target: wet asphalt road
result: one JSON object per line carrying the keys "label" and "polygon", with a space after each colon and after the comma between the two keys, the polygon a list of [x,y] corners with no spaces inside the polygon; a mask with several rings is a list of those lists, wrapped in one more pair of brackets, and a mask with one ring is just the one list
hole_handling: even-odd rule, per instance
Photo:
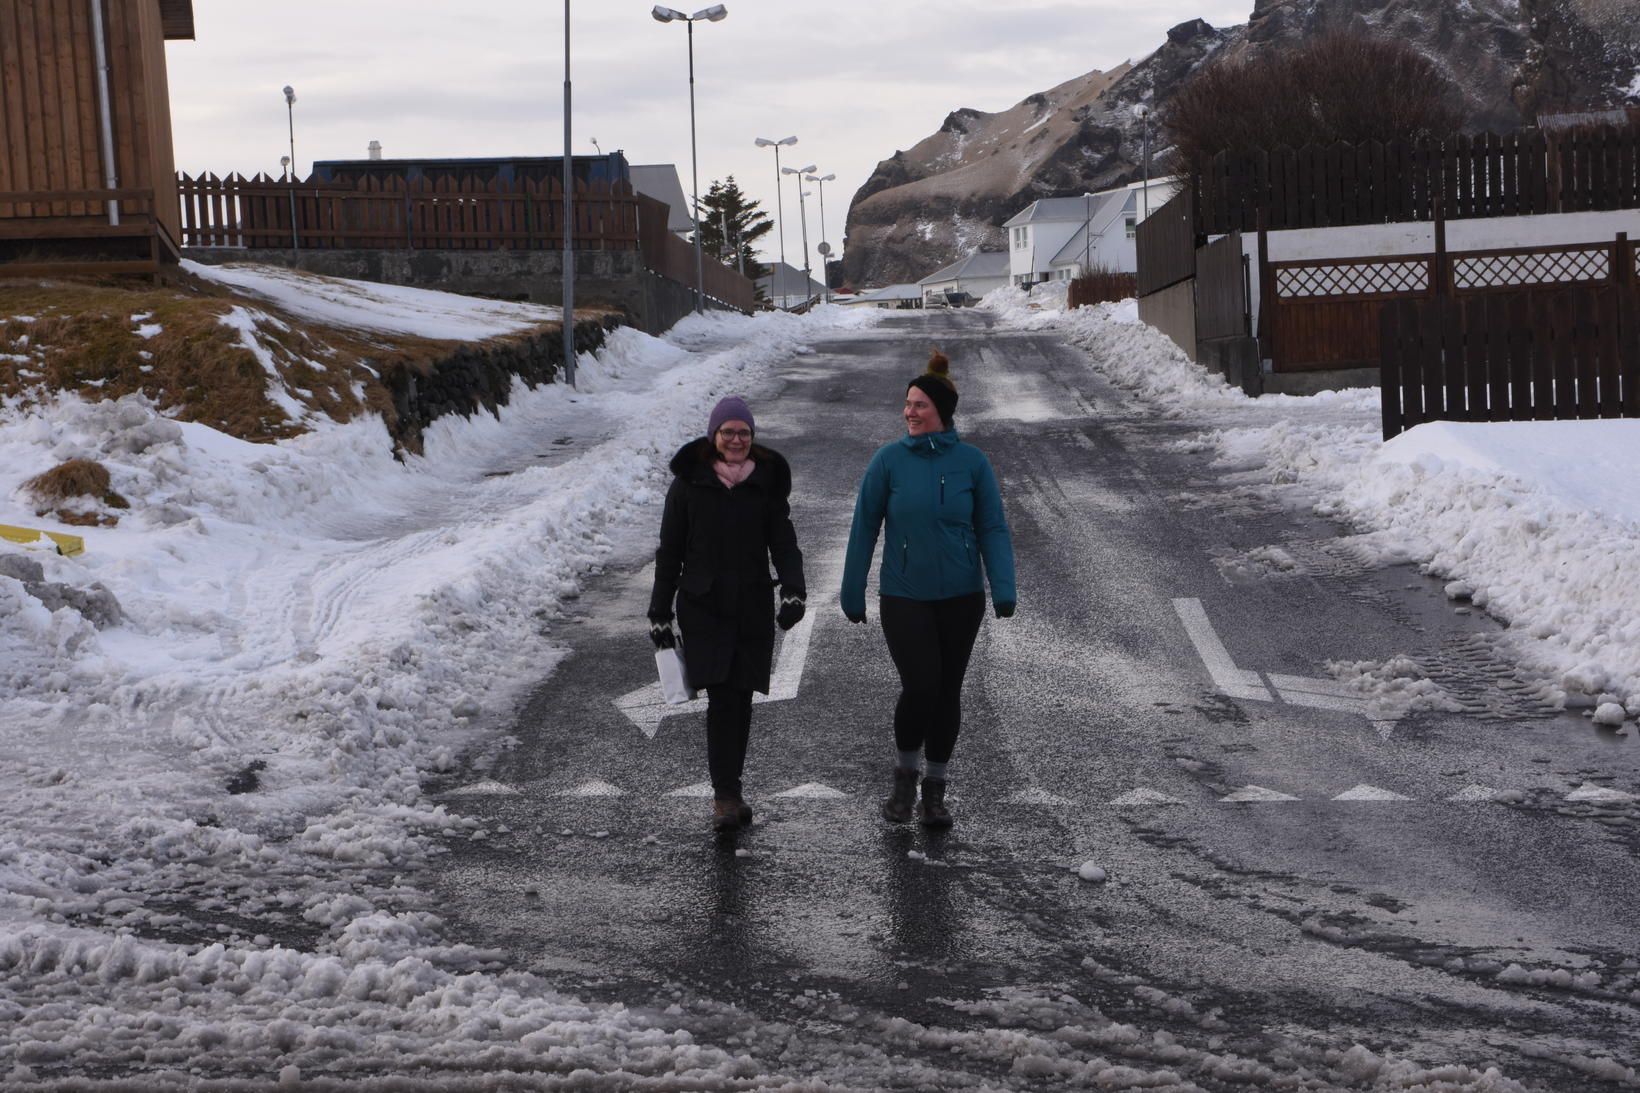
{"label": "wet asphalt road", "polygon": [[[1055,335],[993,332],[981,314],[898,314],[877,330],[820,341],[753,398],[762,437],[790,458],[813,617],[796,699],[757,705],[746,782],[757,823],[732,839],[708,832],[702,713],[685,711],[645,731],[616,704],[654,679],[644,620],[649,558],[629,557],[594,582],[562,627],[574,649],[521,711],[513,749],[442,787],[450,809],[482,819],[487,837],[452,844],[431,882],[458,935],[581,997],[621,1001],[750,1056],[762,1072],[870,1088],[1087,1087],[1103,1060],[1221,1090],[1284,1081],[1306,1088],[1355,1087],[1342,1054],[1354,1045],[1419,1066],[1497,1067],[1530,1090],[1601,1089],[1638,1061],[1637,812],[1633,802],[1567,799],[1593,785],[1640,795],[1640,753],[1634,741],[1534,703],[1501,654],[1497,623],[1453,610],[1434,578],[1360,562],[1340,525],[1279,508],[1255,482],[1211,467],[1187,442],[1204,423],[1160,419],[1105,383]],[[935,340],[950,354],[963,397],[957,423],[997,466],[1019,555],[1020,615],[984,624],[968,681],[964,732],[950,771],[956,828],[944,836],[884,825],[876,811],[889,776],[894,677],[876,624],[850,626],[836,608],[836,586],[857,477],[874,448],[899,434],[898,401]],[[1404,653],[1466,708],[1379,721],[1326,693],[1326,661],[1382,661]],[[1029,1037],[1046,1036],[1070,1063],[1021,1067]],[[1085,861],[1109,872],[1104,884],[1078,878]]]}

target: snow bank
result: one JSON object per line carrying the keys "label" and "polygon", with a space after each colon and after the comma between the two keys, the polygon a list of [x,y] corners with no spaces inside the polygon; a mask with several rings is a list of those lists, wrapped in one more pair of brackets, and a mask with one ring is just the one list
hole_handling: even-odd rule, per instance
{"label": "snow bank", "polygon": [[[1355,552],[1384,564],[1412,561],[1453,582],[1448,591],[1505,620],[1522,666],[1543,684],[1542,698],[1578,707],[1621,706],[1630,718],[1640,717],[1640,549],[1640,421],[1428,423],[1382,443],[1378,389],[1331,392],[1307,398],[1268,395],[1252,400],[1194,364],[1160,332],[1138,322],[1131,302],[1066,311],[1030,310],[1025,295],[1011,287],[989,294],[983,304],[1012,329],[1054,329],[1089,351],[1091,364],[1116,384],[1146,400],[1159,415],[1201,422],[1206,433],[1184,447],[1209,453],[1221,471],[1252,473],[1289,500],[1354,522],[1369,533],[1352,541]],[[1409,666],[1338,665],[1338,674],[1411,709],[1439,699],[1411,677]]]}
{"label": "snow bank", "polygon": [[[770,370],[823,331],[870,326],[880,314],[823,307],[811,315],[690,316],[663,340],[621,329],[579,363],[579,389],[516,386],[501,416],[443,417],[425,431],[425,455],[394,462],[381,420],[313,421],[313,432],[276,444],[257,445],[166,418],[139,396],[95,404],[67,395],[39,408],[0,404],[0,523],[42,526],[19,484],[69,457],[98,458],[131,505],[117,527],[81,529],[88,549],[74,559],[0,540],[0,980],[0,1087],[67,1071],[141,1065],[152,1089],[189,1084],[163,1070],[211,1051],[246,1060],[245,1074],[435,1067],[456,1075],[491,1068],[630,1075],[611,1085],[671,1087],[743,1071],[745,1065],[648,1028],[623,1010],[556,1000],[543,985],[493,976],[495,957],[449,941],[437,913],[395,873],[425,861],[436,839],[484,834],[422,796],[423,777],[493,748],[516,698],[563,655],[555,630],[561,606],[621,542],[654,533],[645,517],[665,490],[665,462],[726,392],[755,392]],[[442,336],[483,336],[546,310],[418,298],[409,304]],[[341,285],[317,313],[366,326],[416,319],[376,286]],[[123,622],[46,601],[47,587],[108,590]],[[315,939],[299,953],[278,947],[254,930]],[[284,290],[278,273],[257,276],[271,299]]]}

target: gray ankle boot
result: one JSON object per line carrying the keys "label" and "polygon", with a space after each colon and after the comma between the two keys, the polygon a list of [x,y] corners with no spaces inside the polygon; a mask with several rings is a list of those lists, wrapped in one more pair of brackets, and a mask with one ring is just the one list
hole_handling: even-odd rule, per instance
{"label": "gray ankle boot", "polygon": [[911,820],[916,799],[918,772],[915,770],[896,767],[894,771],[894,781],[891,793],[882,806],[882,815],[889,823],[905,823]]}
{"label": "gray ankle boot", "polygon": [[946,783],[944,779],[924,778],[921,783],[921,822],[924,827],[942,829],[952,827],[953,819],[944,802]]}

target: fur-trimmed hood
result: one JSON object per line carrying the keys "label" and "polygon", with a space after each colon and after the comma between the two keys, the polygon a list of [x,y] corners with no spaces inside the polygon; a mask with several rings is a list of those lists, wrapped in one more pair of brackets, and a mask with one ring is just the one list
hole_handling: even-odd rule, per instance
{"label": "fur-trimmed hood", "polygon": [[[712,467],[714,449],[709,437],[701,436],[683,445],[669,462],[669,468],[674,476],[696,484],[722,486]],[[758,484],[776,493],[789,493],[791,486],[791,472],[786,459],[773,449],[754,443],[749,457],[757,464],[747,482]]]}

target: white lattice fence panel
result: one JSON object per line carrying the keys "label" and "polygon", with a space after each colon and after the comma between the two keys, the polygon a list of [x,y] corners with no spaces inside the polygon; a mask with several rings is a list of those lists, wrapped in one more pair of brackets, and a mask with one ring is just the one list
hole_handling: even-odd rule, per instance
{"label": "white lattice fence panel", "polygon": [[1395,295],[1426,292],[1430,286],[1428,261],[1419,259],[1408,261],[1387,260],[1382,262],[1279,267],[1275,270],[1277,295],[1282,298],[1320,298]]}
{"label": "white lattice fence panel", "polygon": [[1453,261],[1453,285],[1458,290],[1499,287],[1604,282],[1611,274],[1610,248],[1602,246],[1576,250],[1473,256],[1455,255]]}

